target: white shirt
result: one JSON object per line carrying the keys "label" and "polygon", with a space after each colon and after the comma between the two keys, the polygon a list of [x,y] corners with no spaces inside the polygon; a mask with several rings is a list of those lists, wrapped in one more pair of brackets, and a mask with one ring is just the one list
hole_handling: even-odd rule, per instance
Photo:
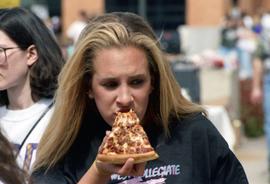
{"label": "white shirt", "polygon": [[74,43],[77,41],[80,35],[80,34],[87,24],[86,22],[80,21],[76,21],[72,23],[68,28],[66,33],[68,37],[72,39]]}
{"label": "white shirt", "polygon": [[[47,109],[50,104],[52,103],[52,99],[42,99],[31,106],[25,109],[19,110],[12,110],[8,109],[4,106],[0,107],[0,123],[1,129],[8,140],[12,143],[18,148],[21,144],[31,129],[37,121]],[[52,114],[53,108],[51,108],[42,118],[34,129],[30,134],[22,146],[18,156],[17,161],[20,167],[29,170],[31,167],[35,159],[36,149],[42,135],[47,125]]]}

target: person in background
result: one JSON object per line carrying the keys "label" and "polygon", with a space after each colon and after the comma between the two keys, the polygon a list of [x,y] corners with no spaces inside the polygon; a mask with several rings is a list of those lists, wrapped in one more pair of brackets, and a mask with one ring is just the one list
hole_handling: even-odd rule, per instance
{"label": "person in background", "polygon": [[87,22],[89,18],[86,11],[84,10],[80,10],[78,13],[78,17],[75,21],[71,23],[69,27],[67,28],[66,33],[67,38],[69,38],[69,43],[66,49],[66,58],[69,58],[72,54],[74,51],[74,46],[76,43],[80,35],[80,34],[87,24]]}
{"label": "person in background", "polygon": [[10,9],[0,9],[0,100],[0,126],[4,134],[12,144],[16,145],[17,153],[16,155],[19,166],[28,171],[34,160],[37,146],[41,136],[49,120],[52,113],[53,97],[57,86],[57,78],[64,63],[61,50],[51,33],[41,20],[34,14],[22,8],[12,8]]}
{"label": "person in background", "polygon": [[5,136],[2,133],[1,128],[0,131],[0,184],[26,184],[27,178],[27,174],[17,165],[13,147],[12,146]]}
{"label": "person in background", "polygon": [[89,18],[86,11],[82,10],[78,12],[78,16],[77,20],[76,20],[73,22],[71,24],[67,29],[66,33],[67,37],[71,39],[74,45],[78,39],[80,34],[87,24],[88,18]]}
{"label": "person in background", "polygon": [[[133,13],[117,12],[102,15],[95,18],[85,28],[78,41],[74,53],[61,72],[59,79],[59,87],[56,94],[55,105],[55,111],[38,147],[37,158],[33,169],[32,178],[35,183],[43,184],[48,183],[53,184],[76,183],[83,184],[102,183],[165,183],[169,184],[182,183],[232,183],[244,184],[248,183],[245,173],[240,163],[228,146],[226,142],[214,126],[205,115],[205,111],[202,107],[187,100],[181,93],[180,87],[174,77],[168,62],[164,60],[164,55],[151,27],[143,18]],[[126,112],[131,109],[135,110],[148,136],[152,146],[159,155],[158,159],[144,163],[134,164],[134,160],[130,158],[122,165],[115,165],[96,161],[96,155],[106,133],[111,127],[117,112]]]}
{"label": "person in background", "polygon": [[234,19],[229,15],[227,15],[222,26],[220,35],[221,37],[220,46],[218,51],[224,60],[224,64],[226,69],[229,69],[234,68],[237,62],[237,53],[236,44],[238,40],[237,31],[237,23],[235,19]]}
{"label": "person in background", "polygon": [[242,81],[247,81],[251,79],[252,77],[253,72],[252,63],[253,56],[256,50],[258,41],[257,39],[257,35],[245,24],[244,23],[243,19],[245,15],[244,13],[238,21],[237,34],[238,39],[237,42],[238,59],[239,71],[238,70],[239,75],[239,79]]}
{"label": "person in background", "polygon": [[263,105],[264,123],[264,131],[265,133],[268,152],[268,161],[267,159],[269,174],[270,172],[270,43],[270,39],[269,34],[266,34],[262,33],[259,46],[258,47],[255,54],[253,62],[253,71],[252,86],[250,99],[253,104],[256,105],[261,104]]}

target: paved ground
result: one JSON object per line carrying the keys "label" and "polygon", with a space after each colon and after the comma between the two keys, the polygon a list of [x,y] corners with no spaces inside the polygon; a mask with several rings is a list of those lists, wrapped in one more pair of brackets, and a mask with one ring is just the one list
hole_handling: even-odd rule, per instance
{"label": "paved ground", "polygon": [[269,184],[268,181],[269,175],[268,177],[266,157],[267,154],[265,140],[264,136],[259,138],[251,138],[253,139],[243,138],[241,141],[241,143],[235,152],[237,156],[242,164],[246,172],[250,184]]}

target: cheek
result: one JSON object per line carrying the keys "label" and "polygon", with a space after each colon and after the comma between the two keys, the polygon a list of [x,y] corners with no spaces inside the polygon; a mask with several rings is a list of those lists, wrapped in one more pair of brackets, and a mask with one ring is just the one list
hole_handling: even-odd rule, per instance
{"label": "cheek", "polygon": [[113,120],[112,117],[111,106],[112,108],[113,100],[112,95],[109,94],[109,93],[102,90],[95,90],[93,94],[93,98],[96,104],[98,110],[104,120],[110,125],[112,125]]}
{"label": "cheek", "polygon": [[20,64],[12,66],[10,65],[7,70],[1,72],[0,89],[1,90],[10,89],[8,88],[14,87],[19,84],[24,82],[26,80],[28,72],[28,68],[23,66],[19,66],[19,65]]}
{"label": "cheek", "polygon": [[149,94],[147,92],[143,92],[145,93],[142,93],[137,96],[141,104],[147,104],[149,99]]}
{"label": "cheek", "polygon": [[144,91],[138,94],[137,97],[138,97],[137,100],[138,100],[137,103],[139,104],[137,104],[140,108],[139,117],[140,119],[144,119],[143,118],[146,112],[149,102],[149,101],[151,90],[144,90]]}
{"label": "cheek", "polygon": [[9,73],[9,77],[12,77],[17,79],[18,80],[24,79],[28,77],[27,76],[29,71],[29,69],[27,65],[15,65],[17,66],[12,66],[10,69]]}
{"label": "cheek", "polygon": [[107,103],[108,103],[109,100],[108,97],[107,93],[101,90],[95,90],[92,95],[93,95],[93,97],[97,105],[99,111],[102,109],[100,108],[105,108]]}
{"label": "cheek", "polygon": [[94,99],[96,103],[100,110],[100,108],[106,108],[108,106],[110,99],[108,99],[108,96],[96,95],[95,94]]}
{"label": "cheek", "polygon": [[149,85],[144,91],[142,94],[143,94],[143,97],[142,98],[144,99],[145,103],[148,103],[148,101],[150,97],[150,95],[153,89],[151,85],[149,83]]}
{"label": "cheek", "polygon": [[25,56],[20,54],[21,58],[20,60],[18,55],[18,57],[14,57],[10,58],[9,62],[8,63],[8,67],[7,72],[8,70],[9,75],[13,75],[19,78],[19,77],[23,77],[26,76],[29,70],[29,68],[26,62]]}

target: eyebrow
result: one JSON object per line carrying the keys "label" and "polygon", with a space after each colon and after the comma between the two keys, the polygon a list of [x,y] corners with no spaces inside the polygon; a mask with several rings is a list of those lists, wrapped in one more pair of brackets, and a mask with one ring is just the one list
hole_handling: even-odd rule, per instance
{"label": "eyebrow", "polygon": [[14,47],[18,47],[20,46],[13,45],[11,46],[0,44],[0,47],[3,48],[9,48]]}
{"label": "eyebrow", "polygon": [[135,78],[139,78],[146,77],[146,74],[138,74],[136,75],[128,77],[132,79]]}
{"label": "eyebrow", "polygon": [[[142,78],[146,77],[146,74],[138,74],[134,75],[127,78],[133,79],[138,78]],[[100,80],[103,81],[112,80],[114,80],[118,77],[108,77],[102,78],[101,76]]]}

